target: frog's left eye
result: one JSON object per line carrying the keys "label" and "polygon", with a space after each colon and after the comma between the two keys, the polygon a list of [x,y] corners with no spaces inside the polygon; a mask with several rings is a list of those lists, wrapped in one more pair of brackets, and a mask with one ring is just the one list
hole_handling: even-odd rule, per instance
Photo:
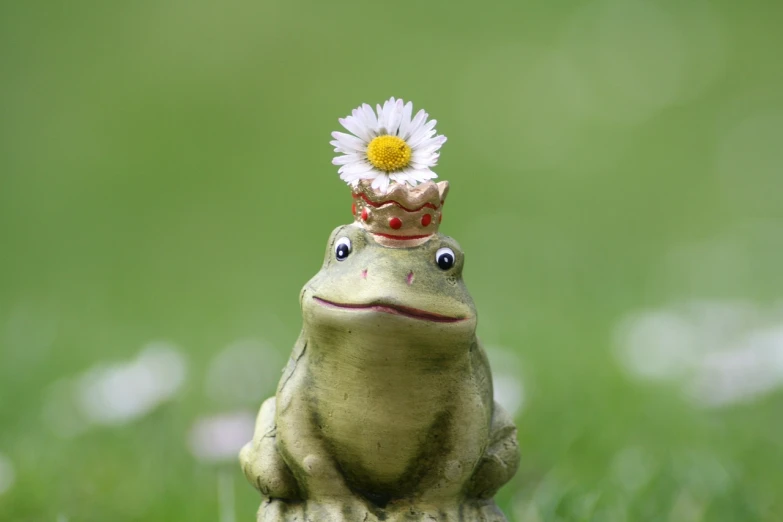
{"label": "frog's left eye", "polygon": [[336,242],[335,247],[335,255],[338,261],[342,261],[347,258],[351,251],[351,243],[350,239],[346,237],[342,237]]}
{"label": "frog's left eye", "polygon": [[437,265],[443,270],[448,270],[454,266],[455,260],[455,255],[452,249],[445,247],[439,249],[436,253],[435,258]]}

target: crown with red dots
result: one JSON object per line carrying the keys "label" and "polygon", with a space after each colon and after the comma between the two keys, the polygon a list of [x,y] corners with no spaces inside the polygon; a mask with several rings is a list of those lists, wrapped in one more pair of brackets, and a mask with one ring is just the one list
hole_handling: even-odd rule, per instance
{"label": "crown with red dots", "polygon": [[353,190],[353,212],[356,222],[374,235],[376,240],[385,246],[400,247],[414,246],[424,242],[437,232],[442,218],[442,208],[449,188],[448,181],[434,182],[428,181],[412,187],[402,183],[396,183],[390,186],[387,192],[383,193],[376,192],[371,186],[369,181],[362,180]]}

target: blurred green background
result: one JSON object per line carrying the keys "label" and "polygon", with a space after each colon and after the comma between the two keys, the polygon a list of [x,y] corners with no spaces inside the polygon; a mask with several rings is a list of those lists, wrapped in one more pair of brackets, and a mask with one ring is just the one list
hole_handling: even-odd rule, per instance
{"label": "blurred green background", "polygon": [[468,255],[465,276],[480,313],[479,334],[491,351],[500,399],[516,412],[523,455],[520,473],[497,497],[510,519],[518,521],[783,521],[783,64],[782,3],[770,0],[738,2],[612,0],[545,2],[362,2],[143,0],[132,2],[0,2],[0,521],[252,521],[260,498],[242,477],[234,456],[259,405],[273,389],[301,325],[297,299],[300,288],[319,269],[328,232],[351,219],[349,193],[331,163],[330,133],[353,107],[398,96],[429,112],[448,139],[436,172],[453,183],[441,231],[458,239]]}

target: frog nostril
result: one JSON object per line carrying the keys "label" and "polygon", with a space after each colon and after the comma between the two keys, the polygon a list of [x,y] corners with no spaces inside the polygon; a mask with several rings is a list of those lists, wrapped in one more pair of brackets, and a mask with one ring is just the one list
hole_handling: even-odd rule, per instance
{"label": "frog nostril", "polygon": [[362,278],[365,279],[367,278],[367,274],[368,270],[367,269],[363,269],[361,273]]}
{"label": "frog nostril", "polygon": [[413,271],[410,271],[407,276],[407,284],[410,285],[411,285],[414,280],[414,275]]}

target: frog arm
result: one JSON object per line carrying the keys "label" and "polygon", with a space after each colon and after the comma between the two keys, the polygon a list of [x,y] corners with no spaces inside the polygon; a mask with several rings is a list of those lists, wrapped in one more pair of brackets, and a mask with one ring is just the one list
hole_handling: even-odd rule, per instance
{"label": "frog arm", "polygon": [[489,360],[482,343],[477,337],[471,350],[472,364],[475,379],[487,413],[486,421],[491,423],[491,412],[493,411],[494,395],[494,389]]}
{"label": "frog arm", "polygon": [[302,331],[299,336],[292,350],[288,363],[284,369],[277,389],[277,395],[279,395],[295,372],[300,359],[301,359],[305,352],[307,344],[304,331]]}
{"label": "frog arm", "polygon": [[313,399],[308,390],[311,388],[310,377],[307,367],[308,357],[307,340],[303,332],[293,351],[291,358],[278,387],[276,420],[278,432],[278,447],[283,458],[293,473],[300,489],[307,499],[350,497],[352,494],[325,443],[317,424]]}
{"label": "frog arm", "polygon": [[[271,498],[292,499],[300,498],[297,483],[288,466],[281,456],[278,445],[278,437],[276,420],[277,398],[272,396],[263,403],[257,416],[252,440],[242,448],[239,457],[241,466],[249,482],[264,495]],[[298,361],[304,352],[305,348],[304,336],[301,334],[294,346],[288,365],[284,368],[283,375],[278,388],[282,388],[284,384],[293,374]]]}
{"label": "frog arm", "polygon": [[483,390],[487,411],[491,412],[489,440],[485,450],[473,473],[466,489],[466,493],[469,498],[492,498],[499,488],[513,477],[519,465],[520,455],[517,437],[517,429],[512,418],[499,403],[493,400],[494,392],[489,360],[479,339],[474,347],[474,366],[478,380]]}

